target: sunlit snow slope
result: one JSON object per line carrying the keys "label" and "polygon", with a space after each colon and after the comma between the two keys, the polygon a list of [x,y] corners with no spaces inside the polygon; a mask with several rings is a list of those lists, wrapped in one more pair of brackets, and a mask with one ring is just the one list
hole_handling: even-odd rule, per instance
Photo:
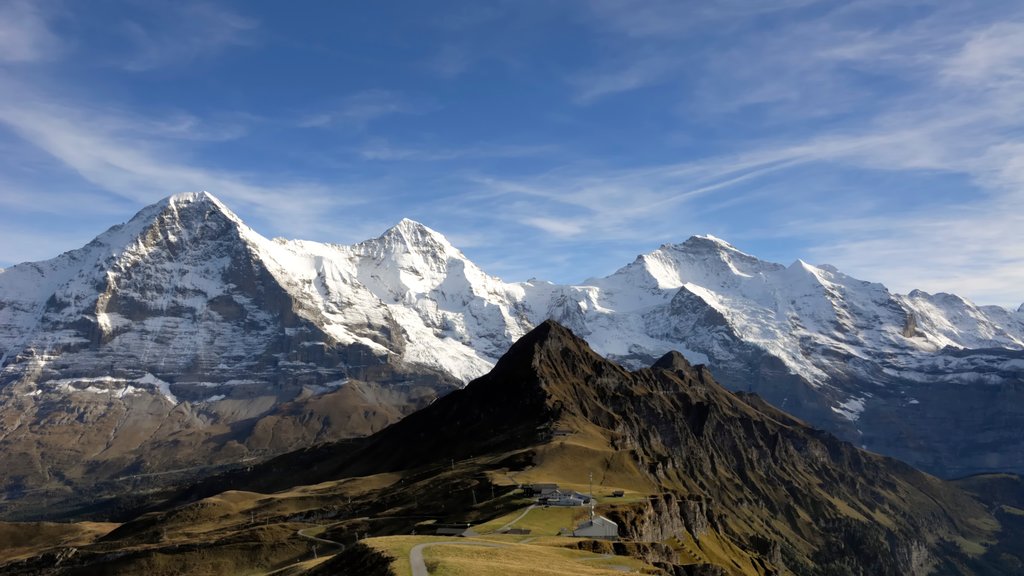
{"label": "sunlit snow slope", "polygon": [[[612,275],[569,286],[536,281],[509,284],[484,272],[436,231],[405,219],[379,237],[352,246],[266,239],[249,228],[212,195],[201,193],[177,195],[145,209],[126,224],[112,228],[87,246],[45,262],[21,264],[0,272],[0,382],[28,393],[119,389],[125,394],[151,388],[169,403],[221,401],[237,386],[304,387],[320,394],[352,379],[371,380],[375,367],[400,363],[404,370],[424,370],[465,382],[487,371],[513,341],[549,317],[584,336],[596,350],[633,366],[646,365],[669,350],[678,349],[695,362],[706,362],[726,386],[757,392],[784,409],[869,446],[945,472],[996,467],[1024,468],[1024,456],[1005,457],[1005,435],[985,429],[977,418],[956,409],[963,397],[1012,423],[1019,417],[998,406],[1024,386],[1024,312],[975,305],[953,294],[892,294],[883,285],[854,279],[829,266],[815,266],[799,260],[787,266],[763,261],[711,236],[696,236],[640,256]],[[987,440],[977,459],[958,467],[929,451],[940,441],[939,417]]]}

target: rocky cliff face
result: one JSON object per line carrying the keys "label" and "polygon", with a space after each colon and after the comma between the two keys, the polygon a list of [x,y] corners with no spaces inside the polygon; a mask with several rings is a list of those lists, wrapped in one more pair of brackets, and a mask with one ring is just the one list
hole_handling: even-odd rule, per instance
{"label": "rocky cliff face", "polygon": [[296,281],[283,273],[274,244],[255,234],[212,196],[195,194],[174,197],[142,211],[128,223],[112,228],[85,247],[47,262],[15,266],[0,275],[0,344],[3,348],[3,368],[0,374],[0,447],[7,463],[1,478],[8,497],[51,491],[56,499],[81,478],[93,482],[118,477],[155,477],[166,471],[242,462],[320,441],[372,433],[456,387],[457,379],[427,366],[412,367],[388,353],[402,350],[403,339],[386,309],[376,310],[373,318],[338,331],[325,323],[321,309],[294,295]]}
{"label": "rocky cliff face", "polygon": [[[518,343],[486,379],[489,387],[518,386],[544,389],[549,414],[559,422],[553,426],[583,434],[588,424],[603,430],[613,449],[630,451],[640,473],[648,476],[663,492],[641,504],[616,506],[611,515],[621,521],[625,535],[645,541],[664,541],[685,536],[682,547],[711,563],[716,547],[751,552],[753,566],[816,575],[845,565],[862,574],[927,574],[938,566],[954,566],[960,559],[948,556],[945,542],[958,538],[985,538],[986,508],[956,488],[898,462],[867,453],[828,434],[812,429],[754,397],[736,396],[718,385],[705,366],[692,366],[678,352],[665,355],[649,369],[627,372],[593,353],[584,343],[560,326],[547,322]],[[513,370],[529,359],[532,378]]]}
{"label": "rocky cliff face", "polygon": [[[634,486],[641,499],[600,499],[598,513],[611,518],[636,549],[658,550],[659,567],[676,574],[924,575],[938,569],[960,574],[994,574],[971,563],[955,541],[969,549],[981,542],[1005,541],[1010,555],[1021,554],[1011,538],[1004,538],[987,507],[958,488],[899,462],[864,451],[808,426],[750,395],[733,394],[717,384],[704,366],[692,366],[678,353],[668,354],[650,368],[630,371],[601,357],[565,328],[549,320],[520,339],[489,373],[371,437],[286,455],[251,470],[215,478],[191,492],[192,497],[210,496],[228,488],[268,493],[295,485],[386,474],[400,480],[359,503],[351,522],[342,519],[330,532],[341,539],[375,506],[397,522],[394,534],[409,532],[399,521],[409,515],[433,514],[455,521],[480,514],[502,515],[493,502],[477,504],[476,495],[487,492],[487,483],[526,474],[535,479],[563,476],[570,461],[581,479],[591,470],[599,495],[616,486]],[[138,520],[137,528],[152,531],[153,516]],[[121,529],[131,534],[132,523]]]}
{"label": "rocky cliff face", "polygon": [[[939,474],[956,475],[995,468],[1020,470],[1019,450],[1005,450],[1002,457],[993,456],[994,446],[1014,446],[1006,428],[995,430],[985,422],[1016,422],[1020,386],[1024,379],[1019,356],[1024,335],[1020,314],[997,307],[980,307],[956,296],[915,291],[906,296],[893,294],[880,285],[854,279],[829,266],[813,266],[800,260],[787,267],[759,260],[716,238],[697,236],[681,244],[661,246],[607,278],[589,281],[595,286],[595,302],[576,323],[599,350],[636,367],[675,347],[710,366],[729,388],[757,392],[773,404],[870,449],[899,456]],[[940,422],[956,422],[961,433],[952,439]],[[609,341],[609,333],[631,336]],[[1016,401],[990,403],[996,397]]]}
{"label": "rocky cliff face", "polygon": [[611,276],[567,287],[543,282],[506,283],[485,273],[436,231],[406,219],[377,238],[352,246],[264,239],[206,193],[175,196],[146,209],[82,248],[45,262],[21,264],[0,273],[0,449],[15,456],[5,486],[20,492],[64,476],[138,474],[258,457],[312,442],[372,432],[490,369],[510,343],[550,317],[585,336],[597,351],[633,367],[646,366],[673,348],[711,366],[718,378],[732,389],[757,392],[773,404],[870,449],[899,456],[939,474],[954,475],[989,469],[1024,470],[1019,406],[1024,405],[1024,317],[1021,312],[977,306],[955,296],[914,292],[903,297],[830,268],[798,262],[788,266],[765,262],[713,237],[697,237],[644,254]]}

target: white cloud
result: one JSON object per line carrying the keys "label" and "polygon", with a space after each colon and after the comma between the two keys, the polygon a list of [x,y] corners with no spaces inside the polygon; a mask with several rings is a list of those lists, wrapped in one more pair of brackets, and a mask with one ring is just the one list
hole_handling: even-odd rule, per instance
{"label": "white cloud", "polygon": [[580,103],[586,104],[606,96],[630,91],[666,82],[668,76],[681,65],[677,60],[660,55],[637,56],[608,68],[586,72],[572,76],[568,81],[576,89],[575,100]]}
{"label": "white cloud", "polygon": [[57,36],[51,31],[43,14],[41,2],[30,2],[26,0],[7,0],[0,4],[0,62],[15,63],[29,63],[52,59],[60,51],[60,42]]}
{"label": "white cloud", "polygon": [[515,158],[535,156],[544,154],[548,155],[556,151],[556,147],[548,145],[504,145],[483,143],[468,147],[454,148],[419,146],[420,147],[395,146],[385,139],[374,139],[358,150],[358,155],[367,160],[382,161],[421,161],[425,162],[448,161],[472,158]]}
{"label": "white cloud", "polygon": [[817,260],[838,263],[845,272],[864,279],[883,280],[891,289],[903,292],[920,288],[930,292],[949,292],[965,295],[981,303],[995,303],[1014,307],[1024,300],[1024,241],[1019,233],[1024,227],[1024,203],[995,202],[989,206],[964,206],[957,210],[924,211],[908,217],[886,216],[833,220],[825,224],[800,223],[815,228],[826,238],[837,238],[822,242],[811,251]]}
{"label": "white cloud", "polygon": [[26,142],[43,151],[93,185],[137,204],[147,204],[167,195],[180,192],[206,190],[217,195],[237,209],[261,216],[272,224],[281,219],[306,223],[305,228],[311,232],[320,232],[331,227],[326,215],[333,208],[353,202],[352,198],[339,196],[336,191],[322,185],[293,179],[267,182],[265,177],[205,167],[191,160],[178,143],[182,136],[174,129],[171,137],[163,127],[109,110],[85,108],[50,99],[30,89],[7,82],[0,82],[4,96],[0,96],[0,123]]}
{"label": "white cloud", "polygon": [[374,89],[355,93],[343,98],[338,106],[328,111],[304,118],[299,123],[299,127],[312,128],[322,128],[339,124],[352,126],[360,128],[377,119],[398,114],[419,114],[424,112],[429,108],[413,102],[404,96],[396,92],[387,90]]}
{"label": "white cloud", "polygon": [[602,26],[629,37],[642,39],[647,38],[677,37],[693,29],[709,26],[728,26],[735,21],[804,7],[815,4],[825,4],[820,0],[775,0],[768,2],[744,0],[718,0],[714,2],[694,3],[680,2],[673,0],[591,0],[585,5]]}
{"label": "white cloud", "polygon": [[1007,82],[1018,84],[1024,80],[1024,22],[999,22],[974,34],[963,46],[959,53],[947,62],[943,72],[952,81],[983,86],[1002,85]]}
{"label": "white cloud", "polygon": [[144,5],[146,9],[145,18],[128,19],[120,23],[120,31],[128,40],[131,47],[123,53],[121,65],[125,70],[141,72],[168,66],[189,64],[201,58],[216,54],[228,47],[249,45],[255,41],[254,33],[258,27],[258,21],[215,5],[201,2],[151,2]]}
{"label": "white cloud", "polygon": [[[1024,6],[1007,3],[919,1],[913,13],[896,9],[906,4],[885,0],[846,3],[818,2],[813,10],[803,10],[810,2],[693,4],[599,0],[588,5],[604,32],[607,51],[621,55],[609,67],[571,77],[574,100],[586,104],[605,96],[657,85],[699,97],[686,100],[686,112],[710,123],[757,122],[764,133],[771,127],[786,135],[752,144],[749,130],[742,130],[734,142],[740,153],[622,172],[599,168],[585,177],[563,173],[528,182],[546,191],[552,202],[571,206],[574,226],[629,237],[656,234],[659,220],[702,212],[708,206],[731,206],[731,195],[749,195],[751,183],[770,173],[813,166],[915,175],[940,173],[967,178],[959,203],[947,200],[899,202],[902,192],[865,190],[858,210],[842,211],[856,204],[854,198],[821,200],[817,207],[803,205],[810,191],[791,188],[815,183],[798,177],[774,188],[777,211],[762,218],[777,228],[759,233],[797,238],[815,254],[864,277],[885,281],[900,289],[959,290],[979,300],[1006,303],[1024,299],[1024,234],[1024,146],[1014,140],[1024,129]],[[701,32],[714,24],[731,42],[703,46]],[[762,9],[791,11],[764,27]],[[548,230],[559,238],[571,236],[573,227]]]}

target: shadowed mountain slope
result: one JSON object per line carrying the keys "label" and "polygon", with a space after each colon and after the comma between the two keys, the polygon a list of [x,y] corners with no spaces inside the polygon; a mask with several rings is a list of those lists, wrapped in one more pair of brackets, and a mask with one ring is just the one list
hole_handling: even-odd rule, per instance
{"label": "shadowed mountain slope", "polygon": [[[330,518],[329,537],[342,542],[365,530],[376,536],[409,533],[418,517],[446,521],[483,521],[508,511],[506,495],[516,482],[567,481],[583,489],[589,473],[599,489],[623,488],[647,497],[619,503],[603,500],[599,511],[619,523],[619,535],[645,546],[643,554],[671,574],[793,574],[808,575],[997,574],[1020,555],[1014,535],[1005,531],[983,504],[959,488],[892,459],[862,451],[765,404],[754,396],[733,394],[716,383],[706,366],[691,366],[679,353],[669,353],[649,368],[631,372],[601,357],[567,329],[549,320],[523,337],[505,354],[490,373],[371,437],[321,446],[286,455],[244,471],[218,476],[183,493],[177,500],[122,526],[104,540],[105,549],[144,547],[160,531],[180,529],[181,519],[197,514],[239,490],[277,494],[251,496],[251,502],[303,501],[304,515],[327,514]],[[982,563],[986,548],[999,549],[1004,559]],[[477,503],[490,485],[494,499]]]}
{"label": "shadowed mountain slope", "polygon": [[977,305],[951,294],[893,294],[882,285],[853,278],[830,266],[797,261],[788,266],[761,260],[720,239],[702,235],[643,254],[611,275],[566,286],[537,280],[509,283],[486,273],[437,231],[405,219],[378,237],[352,245],[264,238],[207,192],[166,197],[85,245],[46,261],[22,263],[0,271],[0,448],[10,464],[0,472],[0,489],[7,498],[0,515],[19,516],[11,506],[19,497],[27,514],[75,493],[89,500],[109,491],[92,483],[128,478],[189,480],[222,466],[255,461],[315,443],[369,434],[490,370],[512,343],[548,318],[570,327],[603,355],[632,368],[647,366],[673,348],[715,368],[716,379],[730,389],[754,392],[767,401],[841,437],[948,478],[982,471],[1023,471],[1024,312]]}

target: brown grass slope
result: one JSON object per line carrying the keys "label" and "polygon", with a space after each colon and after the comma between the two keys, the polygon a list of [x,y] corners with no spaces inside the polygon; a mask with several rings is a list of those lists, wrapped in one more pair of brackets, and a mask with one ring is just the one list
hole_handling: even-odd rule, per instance
{"label": "brown grass slope", "polygon": [[[489,374],[370,437],[303,450],[245,470],[215,477],[183,493],[178,499],[128,523],[82,553],[76,571],[102,565],[114,551],[133,550],[138,568],[157,565],[157,559],[194,549],[212,559],[222,552],[239,559],[238,543],[247,543],[251,566],[285,565],[304,558],[293,534],[282,542],[293,548],[273,559],[251,559],[276,537],[288,536],[294,522],[312,521],[329,526],[323,537],[351,543],[357,535],[405,534],[423,519],[478,522],[507,514],[522,503],[511,491],[517,482],[555,480],[584,490],[590,473],[601,494],[620,487],[635,496],[619,504],[603,501],[599,511],[619,522],[621,536],[654,545],[629,547],[669,574],[795,574],[805,575],[999,574],[977,560],[988,547],[1013,546],[986,507],[960,489],[896,461],[867,453],[814,429],[752,397],[732,394],[717,384],[704,366],[691,366],[678,354],[668,354],[651,368],[630,372],[596,354],[580,339],[556,323],[546,322],[515,344]],[[282,527],[255,537],[254,523]],[[231,488],[261,493],[231,492],[214,496]]]}

